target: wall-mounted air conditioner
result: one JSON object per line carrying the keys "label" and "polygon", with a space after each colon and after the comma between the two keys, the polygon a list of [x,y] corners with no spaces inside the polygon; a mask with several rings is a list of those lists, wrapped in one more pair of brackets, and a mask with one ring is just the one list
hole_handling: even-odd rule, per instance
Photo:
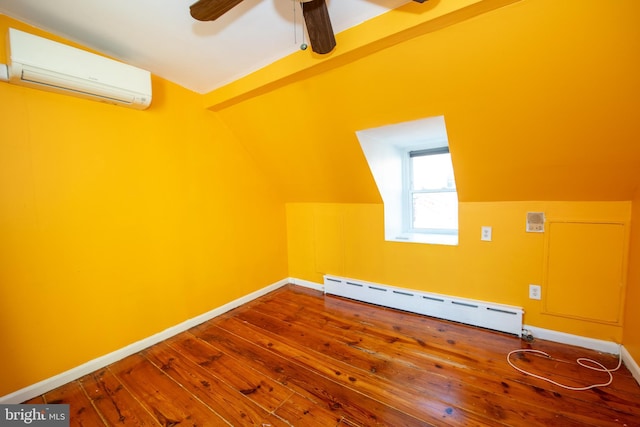
{"label": "wall-mounted air conditioner", "polygon": [[8,37],[8,63],[9,82],[30,87],[138,109],[146,109],[150,105],[152,96],[151,85],[151,77],[149,72],[111,59],[14,29],[10,27]]}

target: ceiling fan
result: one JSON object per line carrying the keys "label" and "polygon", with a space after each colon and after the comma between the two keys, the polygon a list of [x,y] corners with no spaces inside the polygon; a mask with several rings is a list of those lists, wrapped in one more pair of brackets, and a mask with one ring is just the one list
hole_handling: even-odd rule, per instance
{"label": "ceiling fan", "polygon": [[[325,0],[293,0],[301,2],[302,10],[311,46],[313,51],[319,54],[325,54],[331,52],[336,45],[335,37],[333,31]],[[211,21],[215,20],[243,1],[241,0],[199,0],[190,6],[190,12],[192,17],[200,21]],[[421,3],[427,0],[412,0]]]}

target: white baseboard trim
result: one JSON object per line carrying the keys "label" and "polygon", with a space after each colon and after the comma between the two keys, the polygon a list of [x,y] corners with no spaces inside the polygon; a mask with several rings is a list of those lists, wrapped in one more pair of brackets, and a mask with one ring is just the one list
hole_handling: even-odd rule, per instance
{"label": "white baseboard trim", "polygon": [[614,342],[590,338],[552,330],[537,327],[528,325],[523,325],[523,330],[529,330],[534,337],[555,342],[581,347],[593,350],[616,355],[620,353],[620,345]]}
{"label": "white baseboard trim", "polygon": [[0,404],[14,404],[21,403],[59,387],[136,353],[218,316],[292,282],[293,279],[286,278],[214,309],[139,341],[103,356],[97,358],[64,372],[4,396],[0,396]]}
{"label": "white baseboard trim", "polygon": [[625,365],[631,373],[636,381],[640,384],[640,367],[638,364],[633,358],[626,348],[623,345],[621,348],[622,359]]}
{"label": "white baseboard trim", "polygon": [[321,284],[314,282],[301,279],[293,278],[289,278],[290,283],[300,286],[305,287],[323,292],[325,287]]}

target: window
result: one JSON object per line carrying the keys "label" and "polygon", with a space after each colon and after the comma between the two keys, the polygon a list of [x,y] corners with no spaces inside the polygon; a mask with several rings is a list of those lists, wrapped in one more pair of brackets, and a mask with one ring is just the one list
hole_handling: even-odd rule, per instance
{"label": "window", "polygon": [[447,134],[443,115],[419,120],[360,131],[356,133],[384,203],[385,240],[407,242],[458,245],[458,208],[457,193]]}
{"label": "window", "polygon": [[416,233],[457,234],[458,225],[457,210],[457,195],[452,163],[448,147],[440,147],[409,151],[406,156],[404,172],[405,192],[405,227],[408,232]]}

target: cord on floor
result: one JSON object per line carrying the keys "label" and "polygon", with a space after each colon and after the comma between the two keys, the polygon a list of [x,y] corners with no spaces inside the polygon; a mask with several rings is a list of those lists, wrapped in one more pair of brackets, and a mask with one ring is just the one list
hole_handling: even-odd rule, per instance
{"label": "cord on floor", "polygon": [[[613,382],[613,377],[612,373],[620,368],[622,364],[622,353],[620,348],[619,353],[619,359],[617,367],[612,369],[608,369],[603,365],[595,360],[583,357],[576,359],[577,364],[585,368],[601,372],[606,372],[609,376],[608,382],[581,387],[573,387],[559,383],[549,378],[529,372],[514,365],[510,359],[513,354],[520,353],[532,353],[541,355],[551,359],[549,354],[541,350],[529,349],[517,349],[508,353],[506,358],[509,365],[520,372],[548,382],[560,387],[570,390],[579,391],[587,390],[598,387],[604,387],[609,385]],[[592,364],[593,366],[587,365]]]}

